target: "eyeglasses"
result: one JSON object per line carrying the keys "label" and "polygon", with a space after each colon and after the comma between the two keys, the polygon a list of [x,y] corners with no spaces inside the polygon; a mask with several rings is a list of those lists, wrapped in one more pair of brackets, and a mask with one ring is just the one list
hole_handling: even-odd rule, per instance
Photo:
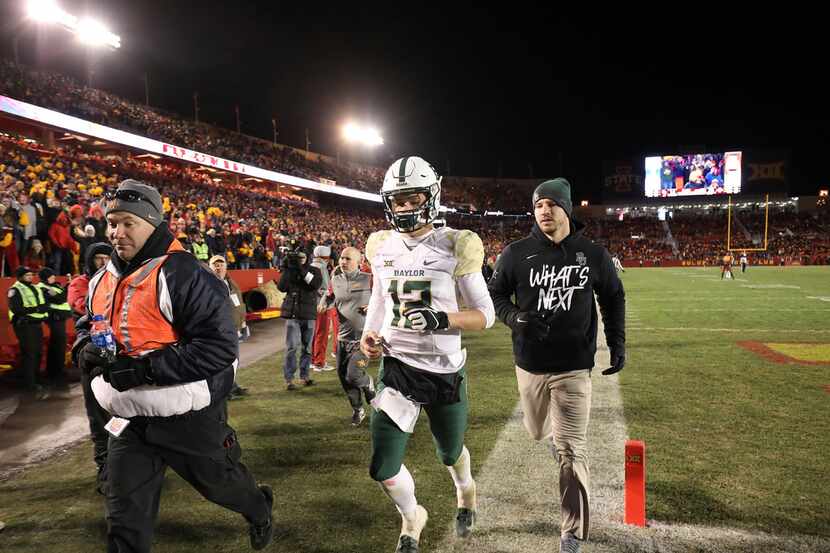
{"label": "eyeglasses", "polygon": [[114,192],[109,191],[105,195],[106,199],[110,200],[114,200],[116,199],[128,202],[135,202],[144,201],[150,204],[154,207],[156,207],[154,203],[147,197],[138,191],[130,190],[118,190]]}

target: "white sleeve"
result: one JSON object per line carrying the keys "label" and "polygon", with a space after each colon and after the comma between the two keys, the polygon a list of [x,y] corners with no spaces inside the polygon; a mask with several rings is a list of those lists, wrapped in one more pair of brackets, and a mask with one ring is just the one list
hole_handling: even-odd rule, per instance
{"label": "white sleeve", "polygon": [[384,312],[385,304],[382,291],[382,284],[377,274],[373,274],[372,291],[371,297],[368,306],[363,332],[364,336],[368,331],[374,331],[380,334],[384,319]]}
{"label": "white sleeve", "polygon": [[494,305],[482,273],[479,271],[457,277],[457,284],[467,309],[474,309],[479,311],[485,316],[485,328],[491,328],[495,321],[495,312]]}

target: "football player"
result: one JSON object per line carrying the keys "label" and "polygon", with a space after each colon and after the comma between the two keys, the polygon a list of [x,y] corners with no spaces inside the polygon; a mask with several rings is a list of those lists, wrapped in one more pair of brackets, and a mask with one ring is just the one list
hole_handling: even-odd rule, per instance
{"label": "football player", "polygon": [[[382,358],[371,423],[372,451],[370,474],[381,486],[402,516],[402,527],[396,553],[416,553],[428,515],[416,498],[414,481],[403,461],[407,443],[421,410],[426,411],[440,461],[446,466],[455,485],[457,503],[456,532],[461,537],[469,536],[474,527],[476,512],[476,486],[471,474],[470,454],[464,443],[468,409],[465,366],[466,352],[461,346],[461,330],[479,330],[491,327],[495,319],[494,307],[481,271],[484,255],[482,241],[474,232],[434,225],[439,215],[441,180],[432,166],[422,158],[413,156],[395,160],[385,175],[381,191],[386,217],[392,229],[374,232],[367,241],[366,255],[373,272],[373,286],[361,343],[362,352],[369,358]],[[458,305],[457,289],[463,301],[464,307]]]}

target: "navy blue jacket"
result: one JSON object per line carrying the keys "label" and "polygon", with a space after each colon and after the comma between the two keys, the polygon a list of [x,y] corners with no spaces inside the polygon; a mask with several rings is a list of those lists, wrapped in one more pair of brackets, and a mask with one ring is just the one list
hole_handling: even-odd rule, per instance
{"label": "navy blue jacket", "polygon": [[[226,287],[211,271],[198,262],[189,251],[171,252],[158,274],[164,279],[170,300],[169,312],[171,323],[179,337],[179,342],[149,354],[153,381],[159,386],[190,383],[203,380],[207,382],[212,404],[226,397],[232,388],[239,350],[237,334]],[[133,259],[127,262],[113,254],[111,262],[122,278],[140,269],[145,261],[164,255],[174,239],[166,225],[160,225]],[[89,339],[89,315],[78,320],[76,324],[77,339],[73,347],[73,357],[76,361],[80,349]]]}

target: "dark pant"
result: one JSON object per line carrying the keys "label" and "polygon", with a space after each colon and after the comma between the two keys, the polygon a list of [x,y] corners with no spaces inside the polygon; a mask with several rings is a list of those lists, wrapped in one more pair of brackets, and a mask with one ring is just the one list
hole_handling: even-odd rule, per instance
{"label": "dark pant", "polygon": [[170,420],[136,417],[118,438],[110,437],[108,460],[109,479],[107,492],[108,553],[150,552],[165,471],[168,465],[208,500],[241,514],[250,522],[263,523],[269,516],[267,501],[244,464],[240,463],[241,449],[234,431],[227,423],[226,401],[222,400],[213,406]]}
{"label": "dark pant", "polygon": [[65,320],[54,319],[50,317],[48,321],[50,336],[47,352],[47,372],[49,380],[51,384],[61,384],[65,383],[65,366],[67,337]]}
{"label": "dark pant", "polygon": [[370,381],[365,369],[368,365],[368,360],[359,349],[359,342],[351,342],[339,341],[337,355],[337,370],[339,379],[353,409],[360,409],[364,403],[360,394],[368,388]]}
{"label": "dark pant", "polygon": [[38,373],[40,368],[42,343],[43,333],[41,323],[37,322],[22,321],[13,325],[15,333],[20,345],[20,364],[19,369],[24,387],[28,390],[33,390],[37,387]]}
{"label": "dark pant", "polygon": [[90,432],[94,447],[94,460],[98,468],[99,472],[105,469],[107,457],[109,433],[104,428],[110,418],[110,414],[103,409],[97,401],[91,389],[91,379],[88,373],[82,373],[81,380],[85,409],[89,424]]}
{"label": "dark pant", "polygon": [[21,230],[15,230],[14,235],[15,242],[17,246],[18,259],[23,260],[26,256],[30,248],[33,238],[24,239],[24,232]]}
{"label": "dark pant", "polygon": [[63,263],[64,251],[63,249],[57,247],[53,247],[48,260],[48,266],[58,274],[65,274],[61,272]]}

